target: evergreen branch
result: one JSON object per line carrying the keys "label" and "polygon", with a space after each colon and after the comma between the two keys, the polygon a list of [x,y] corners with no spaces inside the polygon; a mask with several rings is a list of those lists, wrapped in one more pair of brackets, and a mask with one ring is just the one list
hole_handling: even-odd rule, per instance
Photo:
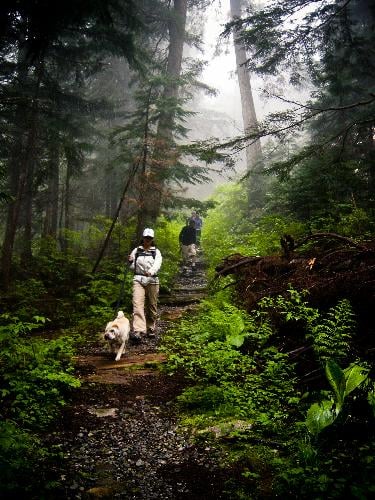
{"label": "evergreen branch", "polygon": [[[217,147],[221,149],[229,147],[232,148],[236,147],[236,151],[238,152],[253,144],[260,139],[271,136],[279,136],[291,130],[299,127],[308,121],[324,113],[338,111],[343,111],[357,107],[368,105],[375,101],[375,94],[371,93],[370,94],[372,98],[366,101],[361,101],[344,106],[338,107],[316,108],[283,98],[282,96],[274,96],[288,103],[297,105],[311,112],[311,113],[303,115],[299,120],[296,120],[283,127],[270,129],[264,128],[241,137],[225,142]],[[335,135],[330,137],[323,144],[331,142],[343,134],[346,134],[354,126],[365,122],[356,120],[343,128]],[[241,146],[235,147],[240,144],[243,144]]]}
{"label": "evergreen branch", "polygon": [[343,11],[352,0],[346,0],[342,6],[341,5],[339,9],[332,14],[325,20],[319,25],[314,29],[319,29],[327,24],[329,24],[330,21]]}
{"label": "evergreen branch", "polygon": [[273,97],[278,99],[286,103],[295,105],[308,110],[311,111],[325,112],[332,111],[343,111],[355,108],[361,106],[365,106],[375,101],[375,94],[371,92],[368,94],[372,97],[366,101],[361,101],[347,105],[343,106],[332,107],[320,108],[316,108],[299,102],[284,98],[283,96],[275,94],[269,94],[269,97]]}

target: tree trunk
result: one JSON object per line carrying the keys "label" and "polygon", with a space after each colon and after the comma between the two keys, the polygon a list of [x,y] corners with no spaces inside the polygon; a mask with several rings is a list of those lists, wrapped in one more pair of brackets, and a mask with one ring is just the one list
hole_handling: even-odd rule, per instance
{"label": "tree trunk", "polygon": [[33,208],[34,190],[33,180],[34,176],[34,162],[32,161],[28,172],[25,189],[25,194],[23,202],[23,210],[24,232],[24,236],[22,244],[21,259],[21,263],[22,267],[26,267],[31,261],[32,257],[32,251],[31,247],[32,235]]}
{"label": "tree trunk", "polygon": [[72,229],[71,216],[71,179],[73,172],[73,170],[71,162],[68,157],[67,162],[67,164],[65,184],[65,201],[64,203],[65,209],[64,213],[65,217],[65,229]]}
{"label": "tree trunk", "polygon": [[73,175],[74,169],[74,161],[72,156],[72,152],[70,148],[66,146],[64,149],[64,151],[66,162],[66,166],[65,185],[62,193],[61,208],[61,218],[59,234],[60,245],[63,252],[67,252],[68,248],[68,240],[66,234],[66,230],[72,229],[71,204],[71,179]]}
{"label": "tree trunk", "polygon": [[161,112],[157,130],[155,148],[149,175],[148,187],[145,197],[144,222],[148,225],[153,225],[160,214],[165,188],[168,177],[169,167],[175,162],[174,152],[172,147],[173,143],[173,131],[175,119],[175,107],[177,102],[179,86],[178,79],[181,73],[183,50],[184,45],[187,10],[187,0],[174,0],[173,8],[173,12],[169,22],[169,44],[166,74],[169,83],[165,85],[163,93],[163,101],[168,104]]}
{"label": "tree trunk", "polygon": [[[246,67],[246,63],[247,59],[246,50],[242,43],[236,39],[236,33],[234,33],[234,43],[237,73],[241,99],[241,104],[244,130],[245,134],[254,133],[258,132],[258,124],[253,97],[251,83],[250,74]],[[257,204],[262,201],[253,199],[259,197],[262,185],[262,176],[258,174],[262,167],[262,153],[260,140],[258,139],[249,144],[246,148],[246,155],[247,171],[249,175],[249,202],[252,206],[256,200]],[[241,18],[241,0],[230,0],[231,12],[231,18],[236,19]]]}
{"label": "tree trunk", "polygon": [[113,217],[112,222],[102,246],[101,250],[92,270],[92,273],[95,273],[104,255],[105,251],[107,247],[112,233],[119,216],[125,197],[128,191],[129,187],[134,180],[138,168],[138,164],[134,164],[130,172],[129,176],[123,190],[123,192],[117,208],[116,212]]}
{"label": "tree trunk", "polygon": [[17,151],[14,151],[14,155],[9,164],[10,186],[12,196],[12,200],[8,206],[7,218],[1,258],[2,276],[2,283],[5,290],[9,288],[11,277],[11,269],[14,245],[16,234],[18,227],[22,200],[29,175],[29,171],[35,159],[35,151],[37,120],[37,113],[36,104],[34,104],[29,123],[29,127],[26,140],[26,144],[23,148],[22,140],[17,141]]}
{"label": "tree trunk", "polygon": [[368,194],[369,206],[373,217],[375,213],[375,194],[374,196],[375,190],[375,126],[370,126],[368,132],[369,151],[368,154],[369,161],[368,166]]}
{"label": "tree trunk", "polygon": [[111,217],[114,211],[114,199],[113,186],[113,182],[112,177],[113,179],[112,167],[107,166],[105,170],[105,172],[106,172],[104,181],[105,185],[105,197],[104,204],[105,202],[104,211],[106,217]]}
{"label": "tree trunk", "polygon": [[49,147],[49,168],[47,196],[45,210],[45,216],[43,232],[43,237],[48,237],[56,241],[57,236],[58,220],[59,183],[59,145],[56,137],[51,137]]}
{"label": "tree trunk", "polygon": [[146,203],[148,197],[152,191],[152,187],[149,183],[150,172],[149,151],[149,147],[148,143],[149,139],[149,115],[151,102],[152,84],[149,89],[146,110],[143,143],[143,147],[140,173],[135,177],[138,187],[138,203],[139,207],[137,217],[136,233],[134,236],[132,243],[137,246],[143,230],[147,225],[152,225],[152,220],[149,220],[149,213],[147,210],[148,205]]}
{"label": "tree trunk", "polygon": [[[43,69],[43,61],[38,61],[36,65],[36,78],[33,95],[24,102],[20,102],[16,111],[16,117],[15,122],[18,129],[18,134],[15,138],[13,151],[8,163],[8,175],[10,192],[12,199],[8,206],[7,217],[1,256],[2,285],[5,290],[8,290],[11,280],[11,271],[12,261],[15,239],[18,227],[22,201],[29,176],[29,172],[35,162],[36,152],[37,129],[38,113],[38,99]],[[21,40],[17,63],[18,69],[18,81],[19,95],[23,96],[23,89],[26,83],[28,77],[29,61],[27,60],[28,48]],[[26,108],[26,118],[25,115],[25,106]]]}

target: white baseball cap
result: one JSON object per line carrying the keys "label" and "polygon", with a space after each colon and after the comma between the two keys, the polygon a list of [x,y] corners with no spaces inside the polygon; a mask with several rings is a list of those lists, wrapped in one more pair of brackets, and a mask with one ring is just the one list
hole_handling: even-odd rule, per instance
{"label": "white baseball cap", "polygon": [[154,238],[154,230],[150,228],[145,228],[143,232],[143,237],[150,237]]}

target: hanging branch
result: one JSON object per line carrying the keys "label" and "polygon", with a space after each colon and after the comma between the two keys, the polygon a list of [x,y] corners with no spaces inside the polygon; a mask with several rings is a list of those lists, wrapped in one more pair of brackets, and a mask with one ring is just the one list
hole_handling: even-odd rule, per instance
{"label": "hanging branch", "polygon": [[150,104],[151,100],[151,96],[153,85],[151,84],[148,94],[145,125],[143,141],[143,154],[139,157],[138,162],[134,164],[131,172],[125,186],[119,203],[115,214],[113,218],[111,226],[107,234],[97,260],[93,268],[92,273],[95,273],[103,257],[106,248],[117,220],[129,186],[131,182],[134,178],[137,172],[142,160],[142,165],[143,173],[145,173],[148,155],[149,115]]}
{"label": "hanging branch", "polygon": [[107,246],[113,230],[116,223],[123,203],[128,189],[132,180],[134,178],[140,163],[140,159],[133,167],[126,183],[119,203],[110,228],[103,243],[102,247],[96,262],[92,270],[92,273],[95,273],[103,257],[105,250]]}

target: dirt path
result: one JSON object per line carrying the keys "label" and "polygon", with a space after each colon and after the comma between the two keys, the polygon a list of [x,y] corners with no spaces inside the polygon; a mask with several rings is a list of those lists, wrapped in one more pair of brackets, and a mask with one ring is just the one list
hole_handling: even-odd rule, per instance
{"label": "dirt path", "polygon": [[224,499],[224,476],[218,465],[214,450],[204,441],[198,446],[191,444],[187,430],[178,429],[174,401],[184,385],[184,381],[161,373],[158,366],[165,361],[165,356],[158,351],[158,345],[162,334],[204,295],[206,281],[203,268],[199,266],[194,274],[180,275],[177,280],[175,290],[170,297],[161,297],[160,316],[156,338],[146,340],[137,346],[130,345],[121,361],[116,364],[103,350],[103,346],[98,343],[87,346],[78,354],[77,367],[83,384],[73,404],[65,414],[60,428],[51,438],[50,446],[55,446],[63,458],[54,471],[61,485],[53,494],[53,498],[75,499],[88,498],[155,499]]}

